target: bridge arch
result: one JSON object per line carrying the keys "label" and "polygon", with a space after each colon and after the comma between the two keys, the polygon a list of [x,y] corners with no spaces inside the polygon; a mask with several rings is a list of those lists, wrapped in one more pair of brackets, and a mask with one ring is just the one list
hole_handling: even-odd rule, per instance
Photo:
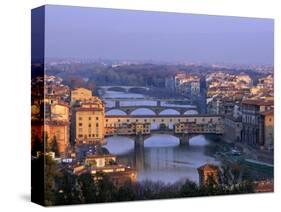
{"label": "bridge arch", "polygon": [[164,109],[159,112],[159,115],[180,115],[180,112],[179,111],[175,109],[167,108],[168,109]]}
{"label": "bridge arch", "polygon": [[124,136],[112,135],[114,136],[110,136],[106,137],[106,145],[104,146],[110,153],[117,154],[121,154],[129,152],[133,150],[134,148],[134,138],[129,136]]}
{"label": "bridge arch", "polygon": [[154,110],[148,108],[142,107],[143,108],[138,108],[131,111],[130,114],[131,115],[156,115],[155,111],[152,111]]}
{"label": "bridge arch", "polygon": [[198,111],[193,109],[190,109],[186,111],[185,110],[184,115],[197,115],[198,113]]}
{"label": "bridge arch", "polygon": [[110,91],[126,92],[127,92],[127,89],[123,87],[119,86],[121,87],[117,86],[111,86],[113,87],[108,87],[107,90]]}
{"label": "bridge arch", "polygon": [[144,87],[132,87],[128,89],[128,92],[137,93],[145,93],[148,89]]}
{"label": "bridge arch", "polygon": [[113,109],[109,110],[104,114],[109,115],[126,115],[128,114],[124,111],[120,109]]}
{"label": "bridge arch", "polygon": [[151,134],[144,139],[144,146],[147,147],[165,147],[178,146],[180,143],[180,141],[178,137],[174,135],[163,133],[165,134]]}
{"label": "bridge arch", "polygon": [[190,134],[192,135],[189,135],[189,145],[191,146],[198,147],[208,145],[210,143],[208,139],[203,135],[194,134]]}

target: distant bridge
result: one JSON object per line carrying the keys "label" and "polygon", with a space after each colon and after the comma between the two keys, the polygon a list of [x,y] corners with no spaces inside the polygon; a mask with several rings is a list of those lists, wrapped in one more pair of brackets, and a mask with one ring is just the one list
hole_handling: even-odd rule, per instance
{"label": "distant bridge", "polygon": [[147,91],[151,88],[143,86],[128,86],[116,85],[113,85],[109,86],[99,86],[97,87],[104,91],[117,91],[128,92],[126,93],[131,92],[136,89],[141,90]]}
{"label": "distant bridge", "polygon": [[159,115],[165,115],[165,112],[171,112],[176,115],[193,114],[198,114],[197,110],[196,109],[196,105],[195,107],[183,108],[168,106],[160,106],[162,107],[154,106],[121,106],[123,107],[113,108],[106,108],[106,113],[110,115],[113,115],[109,113],[112,112],[116,112],[116,110],[118,110],[125,115],[134,115],[133,113],[138,110],[141,109],[146,109],[149,114],[158,116]]}
{"label": "distant bridge", "polygon": [[135,111],[138,109],[143,109],[141,108],[148,109],[150,113],[151,112],[156,115],[159,115],[166,110],[171,109],[178,115],[184,115],[186,112],[191,111],[196,111],[197,113],[197,106],[193,105],[186,105],[166,104],[162,104],[164,103],[163,100],[154,100],[155,102],[155,104],[146,104],[145,101],[147,100],[144,100],[144,102],[141,101],[135,105],[125,105],[127,104],[122,105],[120,100],[115,100],[114,102],[115,104],[110,107],[108,105],[106,108],[106,112],[109,112],[117,109],[124,112],[124,114],[129,115],[130,115]]}

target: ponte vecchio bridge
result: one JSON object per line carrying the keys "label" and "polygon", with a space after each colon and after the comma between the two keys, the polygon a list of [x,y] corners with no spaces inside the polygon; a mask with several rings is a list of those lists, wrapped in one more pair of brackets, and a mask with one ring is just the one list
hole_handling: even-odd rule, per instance
{"label": "ponte vecchio bridge", "polygon": [[200,115],[137,115],[105,115],[105,135],[108,136],[119,135],[133,137],[136,145],[143,145],[145,140],[152,135],[161,133],[173,135],[179,138],[181,144],[188,144],[190,138],[197,135],[206,134],[210,134],[219,135],[223,134],[224,130],[223,117],[216,115],[204,115],[200,114]]}
{"label": "ponte vecchio bridge", "polygon": [[[110,114],[111,110],[112,111],[118,110],[122,112],[126,115],[132,115],[133,112],[139,109],[146,109],[150,112],[155,115],[160,115],[167,110],[172,110],[175,114],[180,115],[188,114],[190,113],[197,114],[197,106],[193,105],[182,105],[165,103],[165,102],[174,101],[185,101],[186,103],[186,100],[163,99],[141,99],[138,103],[136,99],[133,101],[137,103],[134,105],[126,104],[126,100],[118,99],[114,99],[116,100],[110,100],[113,101],[113,105],[109,106],[106,106],[105,111]],[[145,101],[149,101],[146,104]]]}

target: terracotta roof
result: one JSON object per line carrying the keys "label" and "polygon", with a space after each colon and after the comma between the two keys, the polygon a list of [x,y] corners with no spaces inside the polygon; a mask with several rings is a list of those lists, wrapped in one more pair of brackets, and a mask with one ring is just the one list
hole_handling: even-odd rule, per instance
{"label": "terracotta roof", "polygon": [[219,170],[219,167],[215,165],[211,164],[204,164],[204,165],[197,168],[199,171],[202,171],[206,169],[212,169]]}
{"label": "terracotta roof", "polygon": [[263,106],[270,106],[274,104],[274,101],[270,100],[264,100],[260,99],[254,100],[247,99],[249,100],[244,100],[243,99],[242,104],[254,105]]}
{"label": "terracotta roof", "polygon": [[265,111],[261,112],[261,115],[274,115],[274,111],[272,110],[267,110],[269,111]]}
{"label": "terracotta roof", "polygon": [[76,111],[103,111],[103,109],[99,108],[76,108]]}

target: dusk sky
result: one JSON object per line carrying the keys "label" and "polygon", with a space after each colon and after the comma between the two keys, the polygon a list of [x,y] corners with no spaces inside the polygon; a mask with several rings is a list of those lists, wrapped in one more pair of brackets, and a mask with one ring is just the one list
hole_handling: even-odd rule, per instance
{"label": "dusk sky", "polygon": [[46,39],[45,52],[46,58],[89,58],[143,60],[149,60],[173,62],[180,61],[214,63],[259,64],[273,64],[274,44],[274,23],[272,19],[245,18],[217,16],[182,14],[176,13],[150,12],[127,10],[102,9],[79,7],[55,6],[46,6]]}

